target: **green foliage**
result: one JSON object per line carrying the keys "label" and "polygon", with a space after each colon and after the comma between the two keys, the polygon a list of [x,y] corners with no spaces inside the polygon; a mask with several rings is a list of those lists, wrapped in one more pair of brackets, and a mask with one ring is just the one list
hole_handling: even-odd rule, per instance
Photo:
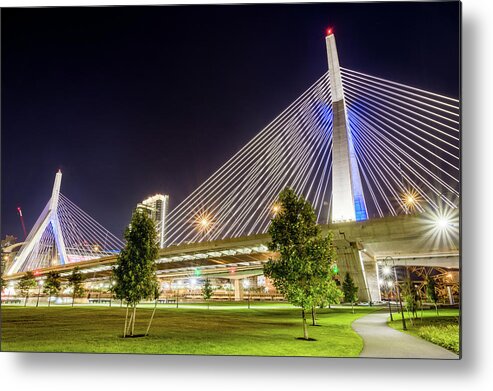
{"label": "green foliage", "polygon": [[4,257],[3,252],[2,252],[0,260],[0,291],[4,289],[7,285],[6,281],[3,277],[3,276],[5,265]]}
{"label": "green foliage", "polygon": [[53,271],[48,273],[46,279],[44,283],[43,290],[44,293],[50,296],[57,296],[59,293],[61,289],[61,278],[59,273]]}
{"label": "green foliage", "polygon": [[116,298],[123,300],[129,305],[134,306],[142,300],[155,298],[158,285],[155,272],[155,262],[158,255],[157,235],[154,222],[146,213],[136,210],[133,214],[130,226],[125,231],[124,237],[127,243],[119,255],[116,266],[113,269],[113,276],[115,283],[113,289]]}
{"label": "green foliage", "polygon": [[342,291],[333,279],[328,280],[324,282],[326,283],[320,285],[318,292],[318,304],[322,309],[328,305],[335,304],[339,304],[344,297],[344,295]]}
{"label": "green foliage", "polygon": [[33,272],[29,271],[19,280],[16,286],[16,288],[23,297],[27,297],[29,293],[30,290],[36,288],[37,286],[35,278]]}
{"label": "green foliage", "polygon": [[406,310],[412,313],[412,314],[416,314],[419,306],[419,300],[417,292],[412,282],[409,278],[404,282],[403,291],[403,299],[405,303]]}
{"label": "green foliage", "polygon": [[271,242],[269,245],[269,250],[281,252],[281,256],[287,257],[291,255],[295,256],[299,256],[306,244],[307,240],[318,236],[320,232],[319,228],[316,224],[316,217],[312,206],[302,196],[298,197],[292,189],[286,188],[279,195],[278,203],[280,206],[280,212],[273,218],[269,229],[269,233],[271,237]]}
{"label": "green foliage", "polygon": [[85,291],[82,285],[84,278],[84,277],[80,271],[80,267],[75,267],[70,275],[67,280],[68,282],[68,286],[72,288],[73,293],[73,297],[81,297],[84,295],[84,291]]}
{"label": "green foliage", "polygon": [[302,196],[298,197],[292,189],[287,188],[282,191],[279,197],[280,212],[273,218],[269,230],[271,241],[268,245],[269,250],[279,252],[279,259],[271,259],[264,267],[264,274],[272,279],[278,291],[285,296],[288,301],[304,309],[310,308],[317,303],[327,281],[332,278],[331,266],[335,257],[335,253],[332,247],[332,235],[321,237],[319,228],[316,224],[316,217],[312,206]]}
{"label": "green foliage", "polygon": [[419,329],[418,334],[421,338],[425,339],[433,343],[441,346],[458,354],[460,349],[459,337],[460,333],[458,324],[448,324],[450,325],[430,326],[424,326]]}
{"label": "green foliage", "polygon": [[[15,238],[12,236],[7,235],[5,239],[1,241],[1,245],[0,266],[0,290],[3,290],[7,285],[6,281],[3,277],[6,265],[6,261],[9,257],[8,253],[4,252],[4,247],[7,247],[8,244],[9,246],[12,240],[14,242],[11,244],[15,243]],[[11,239],[8,238],[13,238]]]}
{"label": "green foliage", "polygon": [[[419,321],[407,325],[407,329],[406,333],[422,338],[441,346],[454,352],[459,354],[460,328],[459,324],[460,314],[460,309],[444,309],[439,317],[433,310],[423,310],[422,317]],[[388,324],[393,328],[402,331],[402,324],[400,319],[396,319]]]}
{"label": "green foliage", "polygon": [[325,237],[321,236],[320,229],[317,225],[315,213],[311,205],[302,196],[298,197],[292,189],[286,188],[281,193],[277,202],[281,209],[272,220],[268,230],[272,240],[268,245],[269,250],[280,253],[278,259],[270,259],[264,266],[264,272],[266,276],[272,279],[275,287],[289,302],[302,308],[302,313],[305,339],[308,338],[305,323],[305,310],[314,307],[320,303],[330,287],[329,282],[333,277],[332,265],[335,259],[335,251],[332,245],[332,233]]}
{"label": "green foliage", "polygon": [[428,299],[432,301],[435,305],[437,303],[438,299],[438,295],[436,287],[436,283],[435,279],[431,278],[430,278],[426,280],[426,291]]}
{"label": "green foliage", "polygon": [[355,285],[353,280],[349,273],[346,273],[345,276],[344,280],[342,284],[342,288],[344,300],[345,302],[354,303],[357,299],[358,287],[356,286]]}
{"label": "green foliage", "polygon": [[11,235],[6,235],[4,239],[1,240],[0,245],[2,248],[10,246],[16,243],[17,242],[17,238],[15,236]]}
{"label": "green foliage", "polygon": [[204,299],[207,300],[209,300],[212,296],[214,290],[208,278],[207,278],[204,283],[202,290],[202,294]]}

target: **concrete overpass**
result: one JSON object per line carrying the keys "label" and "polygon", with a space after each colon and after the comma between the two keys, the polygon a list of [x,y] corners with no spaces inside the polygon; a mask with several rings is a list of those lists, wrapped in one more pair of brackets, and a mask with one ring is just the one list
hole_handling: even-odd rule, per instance
{"label": "concrete overpass", "polygon": [[[412,266],[459,267],[459,250],[458,227],[450,226],[457,234],[447,235],[447,241],[437,233],[432,223],[433,216],[425,214],[388,217],[357,222],[346,222],[322,226],[322,232],[332,231],[338,255],[337,263],[341,274],[350,273],[359,288],[359,298],[364,301],[380,299],[377,272],[377,261],[391,256],[397,265]],[[243,237],[209,242],[181,244],[161,249],[156,267],[159,278],[168,279],[192,276],[197,268],[202,276],[221,276],[233,281],[237,290],[241,289],[239,280],[246,277],[261,274],[264,262],[277,255],[267,250],[266,245],[270,239],[268,233]],[[35,271],[35,275],[42,276],[51,271],[61,272],[62,276],[69,274],[74,267],[78,266],[88,279],[107,279],[117,259],[116,255],[86,261],[41,269]],[[4,278],[15,281],[25,273],[18,273]]]}

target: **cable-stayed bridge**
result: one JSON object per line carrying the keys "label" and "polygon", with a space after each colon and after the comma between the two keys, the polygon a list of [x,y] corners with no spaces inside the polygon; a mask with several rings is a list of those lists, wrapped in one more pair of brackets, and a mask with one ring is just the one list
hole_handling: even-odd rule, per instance
{"label": "cable-stayed bridge", "polygon": [[[339,63],[334,35],[329,33],[326,40],[329,69],[267,126],[172,211],[166,223],[166,246],[161,251],[158,272],[168,275],[178,275],[199,266],[214,273],[233,265],[257,273],[270,255],[265,246],[270,219],[280,210],[275,201],[281,190],[289,186],[312,203],[320,225],[335,232],[341,272],[350,271],[361,288],[359,297],[368,300],[378,294],[376,260],[389,256],[408,264],[417,262],[458,267],[458,211],[460,190],[460,105],[457,99],[341,67]],[[52,197],[15,259],[9,274],[48,267],[66,269],[77,263],[96,273],[107,271],[122,243],[61,194],[56,180]],[[246,274],[229,275],[235,281]]]}

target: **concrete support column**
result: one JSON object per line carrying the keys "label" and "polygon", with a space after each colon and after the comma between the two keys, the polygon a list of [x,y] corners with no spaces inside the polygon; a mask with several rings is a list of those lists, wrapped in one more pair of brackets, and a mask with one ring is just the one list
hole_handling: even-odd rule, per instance
{"label": "concrete support column", "polygon": [[235,279],[234,282],[234,287],[235,301],[241,301],[243,298],[243,287],[240,279]]}
{"label": "concrete support column", "polygon": [[370,300],[363,269],[358,250],[355,246],[351,246],[348,242],[348,245],[343,247],[341,246],[337,246],[337,254],[338,258],[337,262],[339,269],[341,284],[345,277],[346,273],[349,273],[355,284],[358,288],[358,300],[363,301],[368,301]]}
{"label": "concrete support column", "polygon": [[362,248],[358,243],[346,240],[344,233],[340,232],[335,238],[335,242],[337,250],[337,262],[340,272],[339,272],[341,283],[344,279],[346,273],[349,273],[355,284],[358,288],[358,299],[365,302],[376,301],[381,299],[378,282],[377,265],[374,257],[360,250]]}
{"label": "concrete support column", "polygon": [[362,265],[362,269],[365,277],[366,287],[369,297],[369,301],[375,302],[376,301],[380,301],[381,299],[380,289],[378,279],[378,271],[377,266],[376,259],[365,252],[361,251],[360,250],[359,254]]}
{"label": "concrete support column", "polygon": [[449,302],[452,306],[454,304],[454,300],[451,289],[451,286],[447,286],[447,290],[449,301]]}

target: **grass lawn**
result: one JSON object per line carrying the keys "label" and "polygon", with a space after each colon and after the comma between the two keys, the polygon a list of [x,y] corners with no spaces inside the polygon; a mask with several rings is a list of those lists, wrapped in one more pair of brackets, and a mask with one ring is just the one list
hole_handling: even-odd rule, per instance
{"label": "grass lawn", "polygon": [[[423,311],[423,318],[413,319],[414,325],[411,322],[406,314],[406,320],[407,332],[415,336],[420,337],[454,352],[459,354],[459,338],[460,334],[459,323],[459,309],[440,309],[438,317],[434,309]],[[388,324],[396,330],[402,331],[402,322],[400,314],[394,314],[394,321]],[[421,312],[418,312],[418,316],[421,316]]]}
{"label": "grass lawn", "polygon": [[[257,309],[231,308],[226,311],[184,308],[158,308],[148,337],[122,339],[125,310],[116,306],[112,308],[83,306],[72,308],[67,306],[33,307],[2,306],[2,351],[77,352],[168,354],[256,355],[275,356],[305,356],[350,357],[358,356],[363,346],[362,340],[351,328],[352,321],[373,311],[372,307],[356,308],[353,315],[350,308],[325,309],[319,311],[318,318],[319,327],[309,326],[309,336],[317,341],[306,341],[296,339],[303,335],[299,310],[291,308],[271,309]],[[151,313],[151,307],[137,309],[136,334],[144,333]]]}

